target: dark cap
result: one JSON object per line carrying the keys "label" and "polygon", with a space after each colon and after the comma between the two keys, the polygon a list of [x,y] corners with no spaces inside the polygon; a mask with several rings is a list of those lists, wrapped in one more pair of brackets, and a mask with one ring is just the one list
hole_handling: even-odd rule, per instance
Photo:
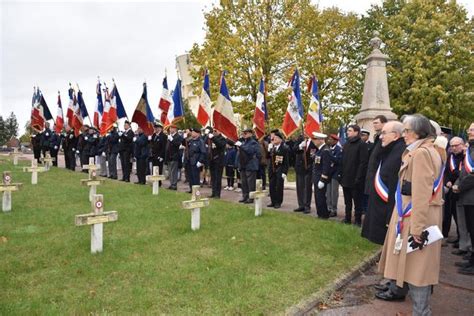
{"label": "dark cap", "polygon": [[213,128],[209,126],[208,125],[205,129],[206,130],[210,130],[208,131],[212,133],[213,132]]}
{"label": "dark cap", "polygon": [[126,120],[125,120],[124,124],[128,124],[131,125],[130,121]]}
{"label": "dark cap", "polygon": [[329,137],[337,141],[339,141],[339,137],[335,134],[330,134]]}
{"label": "dark cap", "polygon": [[254,131],[252,130],[254,129],[249,128],[247,128],[243,130],[243,133],[252,133],[252,135]]}
{"label": "dark cap", "polygon": [[441,126],[440,128],[441,128],[442,133],[449,134],[447,135],[452,135],[452,129],[448,127]]}
{"label": "dark cap", "polygon": [[201,133],[201,129],[198,127],[195,127],[191,128],[191,131],[193,131],[200,134]]}
{"label": "dark cap", "polygon": [[278,131],[276,132],[274,132],[274,136],[276,136],[283,140],[284,140],[284,136]]}
{"label": "dark cap", "polygon": [[280,132],[279,129],[273,129],[273,131],[272,129],[270,133],[275,133],[273,134],[278,133]]}

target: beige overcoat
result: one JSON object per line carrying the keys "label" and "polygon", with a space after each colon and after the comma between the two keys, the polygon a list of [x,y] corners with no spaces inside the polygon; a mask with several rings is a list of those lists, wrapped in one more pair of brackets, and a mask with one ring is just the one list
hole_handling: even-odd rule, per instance
{"label": "beige overcoat", "polygon": [[404,180],[412,182],[412,196],[402,195],[404,209],[411,199],[413,208],[411,216],[403,219],[403,229],[401,234],[403,241],[402,248],[399,254],[394,254],[394,249],[396,238],[396,228],[398,217],[396,205],[393,212],[385,240],[379,265],[379,271],[388,279],[396,280],[398,286],[403,286],[403,281],[416,286],[426,286],[438,283],[440,266],[441,240],[427,246],[421,250],[417,250],[408,254],[406,252],[408,235],[420,235],[423,230],[432,225],[437,225],[441,230],[442,220],[442,194],[441,190],[433,196],[433,186],[435,179],[439,177],[442,166],[442,161],[431,140],[425,139],[415,145],[411,151],[407,149],[402,156],[402,164],[399,174],[400,184]]}

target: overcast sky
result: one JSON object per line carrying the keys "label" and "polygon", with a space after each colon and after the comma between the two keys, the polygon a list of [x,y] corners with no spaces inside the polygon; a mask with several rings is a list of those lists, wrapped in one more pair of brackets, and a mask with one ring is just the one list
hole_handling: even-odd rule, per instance
{"label": "overcast sky", "polygon": [[[176,82],[175,58],[189,50],[194,42],[202,43],[204,36],[204,24],[203,11],[208,10],[214,1],[193,0],[179,1],[12,1],[0,0],[0,113],[5,119],[12,110],[18,118],[21,132],[30,115],[33,86],[40,86],[54,118],[57,110],[57,92],[60,91],[64,112],[67,107],[68,99],[67,95],[68,83],[79,84],[91,117],[95,107],[95,87],[98,76],[110,86],[114,77],[130,119],[141,94],[143,79],[147,82],[149,103],[156,117],[158,113],[157,106],[161,92],[161,83],[166,67],[168,74],[168,83],[171,90]],[[345,11],[364,12],[369,8],[371,3],[381,3],[375,0],[356,1],[342,0],[313,1],[323,7],[336,5]],[[470,15],[474,12],[474,1],[459,1],[467,7]]]}

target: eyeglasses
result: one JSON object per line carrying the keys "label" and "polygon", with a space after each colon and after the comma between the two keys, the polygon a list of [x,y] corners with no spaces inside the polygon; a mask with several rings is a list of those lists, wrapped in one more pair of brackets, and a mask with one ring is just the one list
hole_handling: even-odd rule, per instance
{"label": "eyeglasses", "polygon": [[412,131],[413,131],[413,129],[405,128],[404,130],[403,128],[403,133],[408,133]]}
{"label": "eyeglasses", "polygon": [[450,147],[455,147],[463,145],[464,144],[461,143],[457,144],[451,144]]}

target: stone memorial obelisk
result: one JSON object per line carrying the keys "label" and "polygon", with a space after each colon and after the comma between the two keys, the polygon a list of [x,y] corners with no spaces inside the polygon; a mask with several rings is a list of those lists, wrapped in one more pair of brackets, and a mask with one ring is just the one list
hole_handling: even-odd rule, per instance
{"label": "stone memorial obelisk", "polygon": [[362,103],[360,112],[355,117],[357,123],[360,127],[371,131],[371,135],[373,138],[374,132],[372,122],[377,115],[385,115],[388,120],[392,120],[397,119],[397,115],[393,113],[390,104],[386,67],[386,63],[389,57],[381,52],[380,47],[383,41],[379,38],[379,34],[376,30],[373,37],[368,44],[373,48],[371,53],[365,60],[367,65],[364,84]]}

